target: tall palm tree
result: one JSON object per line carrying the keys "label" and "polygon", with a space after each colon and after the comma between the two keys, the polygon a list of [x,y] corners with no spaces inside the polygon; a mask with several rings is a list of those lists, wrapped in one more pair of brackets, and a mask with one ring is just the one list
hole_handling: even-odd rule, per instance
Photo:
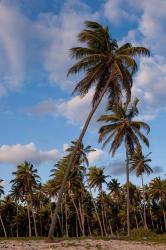
{"label": "tall palm tree", "polygon": [[145,189],[143,179],[143,174],[145,173],[149,175],[149,174],[153,172],[149,164],[152,161],[149,158],[150,153],[145,156],[142,154],[142,150],[139,148],[136,149],[134,153],[130,160],[129,161],[131,166],[130,167],[130,171],[135,171],[137,177],[141,176],[142,183],[143,197],[143,202],[144,220],[144,228],[147,229],[146,211],[145,196]]}
{"label": "tall palm tree", "polygon": [[117,41],[111,38],[108,27],[103,27],[98,22],[86,21],[85,24],[86,28],[78,36],[79,42],[84,43],[86,47],[76,47],[71,49],[71,56],[77,60],[76,64],[69,69],[68,74],[76,74],[84,70],[85,74],[84,78],[77,83],[74,92],[79,94],[80,96],[84,97],[93,86],[95,89],[92,104],[92,108],[86,120],[72,155],[70,158],[59,193],[55,211],[52,220],[48,236],[49,240],[53,239],[55,226],[57,219],[58,212],[68,176],[73,164],[76,152],[86,132],[92,117],[104,96],[106,94],[112,101],[112,103],[120,98],[122,91],[126,93],[127,100],[131,99],[130,98],[132,82],[132,76],[137,70],[137,64],[133,57],[142,55],[149,56],[150,54],[149,50],[143,47],[134,47],[129,43],[124,44],[123,46],[119,47]]}
{"label": "tall palm tree", "polygon": [[154,178],[150,183],[149,186],[149,191],[151,196],[156,200],[160,201],[161,206],[164,220],[165,228],[166,231],[166,214],[165,210],[166,204],[166,180],[161,180],[161,178],[159,177]]}
{"label": "tall palm tree", "polygon": [[17,194],[19,193],[20,197],[20,199],[25,200],[27,203],[28,222],[29,226],[29,237],[33,236],[32,235],[30,216],[30,209],[31,211],[34,223],[35,232],[35,236],[37,236],[37,230],[36,226],[35,217],[33,210],[33,204],[32,200],[33,193],[38,184],[39,180],[40,177],[37,175],[37,171],[32,164],[26,161],[25,162],[17,166],[17,170],[16,171],[12,173],[15,177],[10,183],[12,183],[12,187],[11,191],[12,195]]}
{"label": "tall palm tree", "polygon": [[148,138],[142,133],[141,129],[144,129],[148,134],[151,128],[145,123],[141,121],[136,121],[132,119],[138,114],[137,103],[138,105],[138,99],[136,99],[131,103],[124,103],[120,102],[112,106],[108,105],[108,111],[111,111],[111,114],[102,115],[98,121],[107,123],[101,127],[99,131],[99,142],[103,142],[103,148],[112,140],[110,151],[113,157],[114,156],[118,148],[124,143],[126,151],[126,174],[127,196],[127,222],[128,236],[130,236],[130,216],[129,211],[130,207],[129,190],[129,166],[128,162],[129,158],[129,155],[133,155],[135,147],[141,148],[140,140],[148,146],[149,146]]}

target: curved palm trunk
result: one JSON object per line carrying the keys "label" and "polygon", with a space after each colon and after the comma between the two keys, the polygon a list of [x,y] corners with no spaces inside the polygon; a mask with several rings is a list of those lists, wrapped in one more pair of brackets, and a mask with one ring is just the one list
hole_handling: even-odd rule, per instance
{"label": "curved palm trunk", "polygon": [[48,235],[48,240],[52,240],[54,237],[54,233],[55,225],[57,221],[57,217],[61,202],[63,193],[64,193],[65,187],[68,177],[70,171],[72,167],[75,157],[76,151],[77,151],[80,144],[81,143],[84,136],[88,127],[92,117],[100,103],[102,99],[106,92],[112,78],[112,76],[111,74],[108,80],[107,80],[106,84],[101,93],[99,98],[98,99],[90,112],[84,125],[81,133],[78,140],[72,155],[70,158],[64,177],[62,182],[61,187],[59,191],[58,196],[56,207],[53,215],[51,224]]}
{"label": "curved palm trunk", "polygon": [[0,219],[2,227],[4,232],[5,238],[7,238],[7,235],[6,231],[2,218],[2,217],[0,213]]}
{"label": "curved palm trunk", "polygon": [[141,174],[142,185],[143,193],[143,207],[144,221],[144,229],[147,230],[148,229],[147,225],[146,214],[145,198],[145,191],[143,179],[143,174]]}
{"label": "curved palm trunk", "polygon": [[129,164],[128,155],[128,151],[126,148],[126,179],[127,195],[127,234],[130,238],[131,233],[130,232],[130,202],[129,187]]}

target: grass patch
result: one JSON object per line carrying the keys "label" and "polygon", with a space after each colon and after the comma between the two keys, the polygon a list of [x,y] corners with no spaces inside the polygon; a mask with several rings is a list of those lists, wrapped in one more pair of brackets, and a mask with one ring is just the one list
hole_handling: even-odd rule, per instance
{"label": "grass patch", "polygon": [[[102,236],[83,237],[75,238],[77,237],[61,238],[63,237],[57,238],[55,238],[55,242],[58,241],[64,241],[69,242],[66,244],[72,245],[76,243],[71,242],[70,244],[70,241],[74,241],[79,240],[79,241],[86,240],[90,239],[95,241],[96,240],[101,240],[105,241],[114,240],[135,241],[143,242],[162,243],[160,244],[166,243],[166,233],[164,234],[156,234],[152,232],[148,232],[144,233],[139,231],[140,232],[135,232],[134,230],[134,234],[132,231],[132,235],[131,237],[125,236],[101,237]],[[2,237],[1,236],[0,241],[9,240],[24,241],[28,241],[35,240],[33,241],[42,240],[46,241],[47,239],[47,237],[11,237],[6,238]],[[87,249],[91,247],[90,246],[88,242],[87,245]]]}

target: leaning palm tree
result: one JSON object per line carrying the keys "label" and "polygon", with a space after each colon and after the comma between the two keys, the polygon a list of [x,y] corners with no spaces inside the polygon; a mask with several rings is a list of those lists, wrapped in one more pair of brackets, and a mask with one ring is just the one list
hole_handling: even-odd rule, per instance
{"label": "leaning palm tree", "polygon": [[81,97],[85,96],[92,87],[95,88],[92,103],[92,108],[86,120],[72,155],[69,161],[59,193],[55,211],[53,216],[51,225],[48,236],[49,240],[53,239],[54,234],[54,230],[61,201],[68,175],[73,164],[76,152],[86,132],[92,117],[104,96],[106,94],[112,102],[119,100],[119,99],[123,90],[126,94],[127,100],[131,99],[130,98],[132,82],[132,76],[137,70],[137,64],[133,57],[142,55],[149,56],[149,50],[143,47],[134,47],[129,43],[124,44],[123,46],[119,47],[117,41],[110,36],[108,27],[103,27],[98,22],[86,21],[85,24],[86,28],[78,36],[79,42],[85,44],[85,47],[76,47],[71,49],[71,56],[77,60],[76,64],[69,69],[68,74],[75,74],[84,71],[85,75],[83,79],[78,82],[74,90],[74,93],[78,93]]}
{"label": "leaning palm tree", "polygon": [[124,103],[120,102],[115,105],[108,105],[108,111],[111,110],[111,114],[102,115],[98,121],[107,123],[101,127],[99,131],[99,142],[103,142],[103,148],[112,140],[111,146],[109,151],[112,152],[112,156],[114,156],[118,148],[124,143],[126,151],[126,175],[127,197],[127,224],[128,236],[130,236],[130,217],[129,210],[130,206],[129,193],[129,166],[128,162],[129,158],[129,155],[133,155],[135,147],[141,148],[140,140],[148,146],[149,146],[148,140],[141,130],[142,129],[146,130],[148,134],[151,128],[145,123],[141,121],[134,121],[133,119],[138,113],[137,105],[138,103],[138,99],[136,99],[131,103]]}
{"label": "leaning palm tree", "polygon": [[135,171],[137,177],[141,176],[142,183],[143,197],[143,202],[144,220],[144,228],[147,229],[146,213],[145,196],[145,189],[143,179],[143,174],[145,173],[149,175],[149,174],[153,172],[152,168],[150,167],[149,162],[151,162],[151,159],[148,158],[150,154],[150,153],[145,156],[142,154],[142,150],[139,148],[136,149],[134,153],[130,160],[129,161],[131,166],[130,167],[130,171]]}

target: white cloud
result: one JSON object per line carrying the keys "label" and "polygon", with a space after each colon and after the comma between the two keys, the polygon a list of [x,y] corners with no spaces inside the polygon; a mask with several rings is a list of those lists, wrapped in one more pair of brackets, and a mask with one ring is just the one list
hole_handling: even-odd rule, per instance
{"label": "white cloud", "polygon": [[[75,96],[68,100],[45,100],[40,102],[35,105],[24,110],[27,114],[32,115],[40,116],[49,115],[55,118],[58,116],[63,117],[65,117],[70,124],[78,125],[82,127],[91,109],[91,104],[94,92],[93,88],[87,94],[86,96],[82,98],[79,96]],[[105,111],[106,103],[106,98],[104,98],[99,106],[92,119],[90,123],[90,125],[91,131],[95,131],[99,128],[99,124],[97,120],[101,114]]]}
{"label": "white cloud", "polygon": [[3,0],[0,3],[0,54],[1,58],[0,63],[0,96],[4,95],[11,90],[15,90],[19,88],[22,80],[23,80],[24,70],[24,61],[23,63],[24,55],[24,46],[22,34],[23,28],[25,21],[23,17],[13,6],[9,7]]}
{"label": "white cloud", "polygon": [[[150,58],[144,58],[140,60],[140,65],[139,70],[134,80],[133,89],[133,95],[140,98],[140,109],[141,113],[140,118],[146,120],[150,120],[155,119],[158,114],[161,110],[166,110],[166,106],[165,102],[166,96],[166,54],[165,50],[166,38],[163,34],[166,34],[166,25],[165,27],[166,19],[165,11],[166,7],[166,1],[161,0],[157,1],[153,0],[142,1],[136,0],[137,1],[128,0],[108,1],[105,3],[109,6],[113,5],[117,6],[111,10],[115,11],[115,15],[119,16],[121,21],[119,24],[123,25],[125,20],[134,22],[126,14],[124,19],[124,11],[128,10],[129,15],[133,7],[133,12],[137,17],[137,21],[135,24],[136,28],[129,30],[127,35],[122,40],[120,43],[131,42],[135,45],[142,45],[147,47],[151,50],[151,54],[152,54]],[[108,20],[109,20],[113,23],[115,22],[107,16]],[[132,7],[127,9],[127,6]]]}
{"label": "white cloud", "polygon": [[47,150],[42,150],[38,149],[34,143],[30,143],[28,144],[20,145],[22,144],[9,145],[2,145],[0,148],[0,164],[18,164],[26,160],[36,164],[40,164],[49,161],[54,161],[58,159],[60,155],[60,154],[57,149]]}
{"label": "white cloud", "polygon": [[63,150],[64,152],[71,146],[69,144],[65,143],[63,145]]}
{"label": "white cloud", "polygon": [[84,3],[80,1],[66,1],[63,6],[62,10],[58,15],[46,14],[40,14],[40,22],[48,23],[47,24],[50,37],[50,43],[44,52],[44,64],[46,69],[50,76],[50,82],[58,85],[62,88],[70,88],[73,86],[72,79],[74,78],[66,79],[67,72],[69,68],[73,63],[69,55],[69,49],[75,46],[78,46],[77,35],[82,30],[84,21],[87,20],[96,20],[98,17],[98,13],[91,13],[89,7]]}
{"label": "white cloud", "polygon": [[135,11],[135,5],[129,0],[107,0],[104,5],[103,7],[104,11],[104,15],[108,20],[114,24],[119,25],[124,23],[124,21],[129,20],[133,22],[133,21],[137,21],[137,17]]}
{"label": "white cloud", "polygon": [[90,90],[88,94],[83,98],[81,98],[78,96],[72,97],[71,99],[67,100],[59,100],[61,101],[53,100],[45,100],[37,104],[32,107],[28,108],[26,112],[30,114],[34,114],[38,116],[49,115],[53,116],[54,117],[60,116],[65,117],[68,121],[69,123],[82,125],[84,122],[90,110],[91,102],[93,94],[93,90]]}
{"label": "white cloud", "polygon": [[165,101],[166,97],[166,61],[164,61],[163,57],[155,56],[154,57],[141,59],[140,67],[138,72],[134,80],[133,89],[132,88],[133,98],[137,96],[140,100],[139,107],[140,105],[140,117],[138,118],[145,120],[151,120],[155,119],[160,111],[165,111],[166,109],[166,105]]}
{"label": "white cloud", "polygon": [[96,148],[95,147],[95,151],[93,151],[88,154],[88,158],[89,164],[92,164],[97,162],[101,160],[103,155],[104,155],[104,151],[100,149]]}

